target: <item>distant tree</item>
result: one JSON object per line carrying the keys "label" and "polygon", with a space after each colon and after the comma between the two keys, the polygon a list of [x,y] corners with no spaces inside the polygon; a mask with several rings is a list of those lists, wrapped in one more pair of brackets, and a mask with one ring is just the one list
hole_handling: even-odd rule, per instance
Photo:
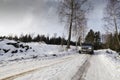
{"label": "distant tree", "polygon": [[90,43],[94,44],[94,40],[95,34],[94,36],[94,31],[91,29],[86,36],[85,41],[86,43]]}
{"label": "distant tree", "polygon": [[56,44],[59,45],[61,44],[61,39],[62,41],[61,37],[57,37],[59,38],[56,38]]}
{"label": "distant tree", "polygon": [[22,33],[19,38],[19,40],[23,42],[24,35]]}
{"label": "distant tree", "polygon": [[98,32],[95,32],[94,37],[94,49],[101,49],[102,48],[101,37],[99,30]]}
{"label": "distant tree", "polygon": [[27,33],[24,37],[23,35],[23,42],[28,42],[28,38]]}
{"label": "distant tree", "polygon": [[40,41],[44,41],[45,43],[46,39],[45,35],[41,35],[40,37]]}
{"label": "distant tree", "polygon": [[120,31],[118,35],[119,41],[120,39]]}
{"label": "distant tree", "polygon": [[19,38],[20,41],[25,42],[32,42],[32,38],[30,34],[23,35],[23,33]]}
{"label": "distant tree", "polygon": [[101,43],[101,36],[99,31],[97,32],[95,32],[94,37],[95,38],[94,41],[96,43]]}
{"label": "distant tree", "polygon": [[27,37],[27,42],[32,42],[32,36],[29,34]]}
{"label": "distant tree", "polygon": [[57,32],[56,34],[55,32],[53,37],[54,41],[54,45],[56,42]]}
{"label": "distant tree", "polygon": [[61,40],[61,46],[65,45],[64,44],[65,38],[64,40],[65,36],[63,32]]}
{"label": "distant tree", "polygon": [[39,34],[35,37],[34,37],[33,41],[35,42],[39,42],[40,40],[40,35]]}
{"label": "distant tree", "polygon": [[13,40],[13,36],[11,35],[10,34],[7,38],[7,39],[12,40]]}
{"label": "distant tree", "polygon": [[113,37],[113,42],[112,49],[116,51],[120,51],[120,49],[119,45],[117,41],[117,36],[116,38],[117,34],[115,33]]}
{"label": "distant tree", "polygon": [[112,40],[110,40],[114,37],[112,37],[112,33],[110,34],[104,34],[104,40],[105,48],[110,48],[110,42],[112,42]]}
{"label": "distant tree", "polygon": [[120,41],[118,36],[120,23],[120,0],[107,0],[107,5],[105,9],[105,12],[104,19],[106,23],[105,24],[105,29],[106,27],[107,31],[109,30],[110,31],[114,31],[115,35],[116,33],[115,37],[116,35],[116,40],[119,45],[120,48]]}
{"label": "distant tree", "polygon": [[46,43],[49,44],[49,33],[46,38]]}
{"label": "distant tree", "polygon": [[19,39],[17,35],[16,36],[15,35],[13,39],[16,41],[20,40]]}
{"label": "distant tree", "polygon": [[109,48],[116,51],[120,51],[120,49],[119,45],[117,41],[116,34],[114,34],[110,33],[112,34],[107,34],[107,36],[105,37],[107,37],[105,41],[105,42],[106,47],[104,48]]}

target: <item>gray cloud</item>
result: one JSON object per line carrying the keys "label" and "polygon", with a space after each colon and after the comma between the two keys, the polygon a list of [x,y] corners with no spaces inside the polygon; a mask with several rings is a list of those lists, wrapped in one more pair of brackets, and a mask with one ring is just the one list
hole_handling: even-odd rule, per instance
{"label": "gray cloud", "polygon": [[[57,8],[56,8],[58,3],[57,2],[56,0],[0,0],[0,32],[7,33],[5,34],[14,33],[25,33],[30,32],[35,33],[33,32],[38,33],[44,33],[42,34],[47,33],[45,34],[49,33],[53,33],[57,32],[61,33],[62,29],[63,30],[62,28],[58,28],[59,26],[61,27],[58,21],[58,16],[56,14]],[[7,29],[9,30],[6,30]]]}
{"label": "gray cloud", "polygon": [[[57,12],[57,8],[58,2],[57,0],[0,0],[0,30],[1,34],[8,35],[9,33],[21,35],[19,34],[24,33],[36,33],[45,34],[50,33],[52,35],[54,33],[58,33],[58,35],[61,35],[63,33],[64,25],[63,25],[60,23],[59,22],[58,16],[56,12]],[[101,25],[101,20],[100,20],[103,14],[102,13],[103,7],[104,5],[102,0],[94,0],[94,2],[95,8],[93,12],[92,11],[89,17],[90,18],[88,23],[90,24],[87,24],[93,27],[97,26],[96,27]],[[94,21],[99,21],[95,23],[94,22]],[[99,23],[100,21],[100,25]]]}

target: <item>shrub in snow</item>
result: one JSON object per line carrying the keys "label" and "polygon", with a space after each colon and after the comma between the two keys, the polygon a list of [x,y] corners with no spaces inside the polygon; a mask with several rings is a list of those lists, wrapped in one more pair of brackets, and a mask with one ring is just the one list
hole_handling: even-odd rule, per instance
{"label": "shrub in snow", "polygon": [[28,48],[31,49],[32,49],[32,47]]}
{"label": "shrub in snow", "polygon": [[106,53],[111,54],[112,54],[112,52],[108,50],[106,50]]}
{"label": "shrub in snow", "polygon": [[10,53],[17,53],[19,51],[17,50],[13,51]]}
{"label": "shrub in snow", "polygon": [[17,43],[7,43],[7,45],[12,45],[16,48],[19,48],[19,44]]}
{"label": "shrub in snow", "polygon": [[52,54],[52,56],[58,56],[56,54]]}
{"label": "shrub in snow", "polygon": [[21,57],[21,59],[24,59],[24,57]]}
{"label": "shrub in snow", "polygon": [[33,59],[39,57],[37,56],[33,55]]}
{"label": "shrub in snow", "polygon": [[35,50],[32,51],[35,52]]}
{"label": "shrub in snow", "polygon": [[20,44],[20,48],[24,48],[23,44]]}
{"label": "shrub in snow", "polygon": [[20,50],[21,54],[23,51],[24,50]]}
{"label": "shrub in snow", "polygon": [[29,48],[29,46],[27,45],[23,47],[25,47],[26,48],[26,52]]}
{"label": "shrub in snow", "polygon": [[48,55],[45,55],[45,57],[48,57]]}
{"label": "shrub in snow", "polygon": [[9,49],[3,49],[4,53],[6,53],[11,50]]}

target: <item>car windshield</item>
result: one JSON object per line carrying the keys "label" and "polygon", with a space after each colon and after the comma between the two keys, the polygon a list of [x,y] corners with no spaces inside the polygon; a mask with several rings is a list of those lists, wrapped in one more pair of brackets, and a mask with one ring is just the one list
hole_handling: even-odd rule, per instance
{"label": "car windshield", "polygon": [[84,46],[83,44],[82,48],[91,48],[93,46],[85,46],[87,45]]}
{"label": "car windshield", "polygon": [[83,43],[82,46],[82,48],[92,48],[92,44],[87,44]]}

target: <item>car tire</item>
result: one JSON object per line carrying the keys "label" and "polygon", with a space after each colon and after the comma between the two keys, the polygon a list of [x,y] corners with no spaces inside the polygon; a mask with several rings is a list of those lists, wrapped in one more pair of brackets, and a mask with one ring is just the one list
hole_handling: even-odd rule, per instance
{"label": "car tire", "polygon": [[80,49],[79,51],[79,55],[81,53]]}
{"label": "car tire", "polygon": [[90,54],[94,54],[94,51],[91,51]]}

